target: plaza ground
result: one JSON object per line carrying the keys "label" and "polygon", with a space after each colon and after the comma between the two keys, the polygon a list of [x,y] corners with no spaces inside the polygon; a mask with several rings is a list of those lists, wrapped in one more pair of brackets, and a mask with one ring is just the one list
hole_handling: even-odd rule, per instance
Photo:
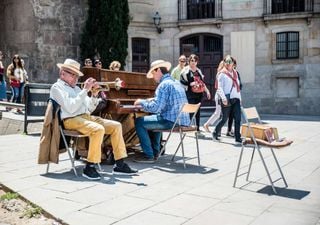
{"label": "plaza ground", "polygon": [[[154,164],[138,164],[133,162],[130,156],[127,161],[130,165],[139,169],[140,173],[136,176],[118,175],[112,175],[112,166],[102,165],[102,181],[89,181],[81,176],[76,177],[70,169],[70,162],[66,161],[50,166],[50,173],[45,174],[46,166],[37,164],[39,141],[39,133],[24,135],[20,134],[4,135],[0,136],[0,183],[41,207],[54,217],[68,224],[76,225],[87,224],[117,224],[143,225],[170,224],[203,225],[210,224],[254,225],[275,224],[320,225],[320,117],[268,115],[262,115],[263,120],[276,126],[281,137],[287,137],[295,142],[287,148],[275,151],[289,186],[286,190],[281,180],[276,183],[278,194],[273,194],[268,182],[263,166],[257,155],[255,156],[250,178],[254,183],[244,186],[244,178],[240,177],[237,189],[232,187],[238,159],[241,147],[235,144],[233,139],[223,136],[221,142],[213,142],[209,132],[200,142],[201,167],[197,165],[195,142],[194,138],[190,135],[185,140],[187,163],[187,169],[183,168],[180,152],[176,162],[170,162],[171,157],[178,143],[178,136],[173,137],[168,145],[166,155]],[[263,151],[274,179],[279,177],[269,151]],[[245,161],[241,168],[243,172],[247,167],[251,151],[247,150],[245,156]],[[83,168],[83,162],[77,162],[77,169],[80,175]],[[60,159],[66,159],[67,155],[63,154]]]}

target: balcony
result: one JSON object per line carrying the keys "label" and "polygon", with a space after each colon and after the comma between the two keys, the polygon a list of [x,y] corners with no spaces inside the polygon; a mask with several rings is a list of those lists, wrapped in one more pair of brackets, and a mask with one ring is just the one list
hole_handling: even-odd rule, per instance
{"label": "balcony", "polygon": [[200,21],[205,22],[215,23],[216,22],[220,23],[222,19],[222,0],[178,0],[178,19],[180,24],[183,23],[194,22],[196,23]]}
{"label": "balcony", "polygon": [[308,23],[314,12],[314,0],[264,0],[264,19],[266,23],[270,20],[292,19],[302,18],[306,18]]}

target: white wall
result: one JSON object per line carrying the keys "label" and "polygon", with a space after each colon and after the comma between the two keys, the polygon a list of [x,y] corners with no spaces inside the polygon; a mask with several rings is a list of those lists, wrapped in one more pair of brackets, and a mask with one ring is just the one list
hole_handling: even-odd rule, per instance
{"label": "white wall", "polygon": [[255,79],[255,31],[243,31],[239,32],[231,32],[231,56],[232,56],[236,59],[237,63],[237,68],[240,74],[242,83],[253,83]]}

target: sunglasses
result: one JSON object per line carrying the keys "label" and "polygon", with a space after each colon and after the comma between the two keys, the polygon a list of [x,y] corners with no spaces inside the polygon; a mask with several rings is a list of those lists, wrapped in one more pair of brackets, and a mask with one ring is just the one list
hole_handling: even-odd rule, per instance
{"label": "sunglasses", "polygon": [[198,62],[196,60],[192,59],[191,58],[190,62]]}
{"label": "sunglasses", "polygon": [[179,60],[179,62],[181,62],[185,63],[187,61],[185,60]]}
{"label": "sunglasses", "polygon": [[96,62],[95,65],[99,64],[97,65],[99,65],[103,64],[100,62]]}
{"label": "sunglasses", "polygon": [[70,72],[66,70],[63,71],[65,72],[72,76],[73,77],[78,77],[78,75]]}
{"label": "sunglasses", "polygon": [[229,59],[225,60],[225,63],[231,65],[229,64],[233,64],[233,63],[232,59]]}

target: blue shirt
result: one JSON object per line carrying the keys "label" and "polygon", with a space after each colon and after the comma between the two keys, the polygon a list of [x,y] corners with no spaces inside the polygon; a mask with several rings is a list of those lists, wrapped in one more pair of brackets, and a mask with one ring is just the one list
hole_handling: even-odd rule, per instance
{"label": "blue shirt", "polygon": [[[186,103],[188,103],[185,91],[181,85],[179,81],[174,80],[168,72],[167,74],[163,75],[157,88],[155,92],[155,97],[151,100],[142,100],[141,103],[142,106],[145,111],[156,114],[159,114],[165,119],[172,122],[175,122],[182,107]],[[189,114],[183,113],[180,119],[180,125],[186,126],[190,126],[190,119]]]}

